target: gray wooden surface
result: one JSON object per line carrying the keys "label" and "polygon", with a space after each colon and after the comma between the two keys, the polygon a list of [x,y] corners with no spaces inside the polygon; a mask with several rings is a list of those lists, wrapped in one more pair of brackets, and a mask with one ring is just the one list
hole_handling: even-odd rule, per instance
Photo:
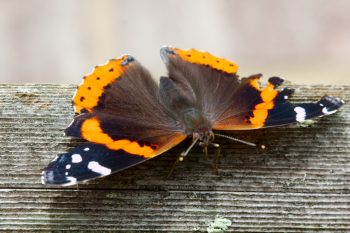
{"label": "gray wooden surface", "polygon": [[[175,159],[176,154],[181,152],[184,146],[180,145],[167,153],[140,165],[103,179],[99,179],[86,184],[67,188],[42,186],[40,182],[41,169],[56,155],[78,144],[80,140],[64,137],[63,131],[73,117],[71,98],[74,92],[74,87],[70,85],[10,85],[0,84],[0,230],[36,231],[75,230],[80,231],[117,230],[145,232],[206,232],[208,224],[218,215],[233,222],[226,232],[350,232],[350,106],[346,105],[336,114],[322,118],[316,123],[307,127],[294,126],[275,128],[245,132],[234,132],[233,135],[246,140],[265,144],[268,148],[263,151],[225,140],[219,140],[224,152],[218,176],[211,167],[211,160],[205,160],[199,148],[195,148],[188,158],[178,166],[171,178],[165,178]],[[293,99],[297,102],[308,99],[316,100],[326,93],[343,98],[346,102],[350,103],[350,87],[310,86],[306,87],[296,86],[297,92]]]}

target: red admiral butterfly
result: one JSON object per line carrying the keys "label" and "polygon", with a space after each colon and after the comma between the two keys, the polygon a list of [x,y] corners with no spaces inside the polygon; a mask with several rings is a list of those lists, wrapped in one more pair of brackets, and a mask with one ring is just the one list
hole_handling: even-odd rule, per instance
{"label": "red admiral butterfly", "polygon": [[288,100],[294,89],[286,88],[280,91],[275,89],[284,81],[278,77],[270,77],[265,87],[260,87],[259,80],[263,75],[259,74],[244,78],[238,78],[237,74],[238,66],[234,63],[194,49],[184,50],[165,46],[161,50],[161,56],[166,65],[168,72],[168,77],[161,77],[159,85],[153,80],[149,72],[130,55],[125,55],[118,59],[112,59],[105,65],[97,66],[92,73],[84,78],[84,82],[78,87],[73,100],[76,116],[71,124],[65,131],[66,135],[81,138],[88,141],[66,153],[58,155],[43,171],[42,184],[74,185],[78,182],[109,175],[152,158],[170,149],[188,137],[192,138],[193,142],[188,150],[178,158],[183,158],[196,143],[201,144],[205,149],[209,145],[213,145],[214,136],[224,136],[215,132],[215,130],[246,130],[283,125],[296,122],[302,122],[308,119],[333,113],[345,103],[340,99],[327,96],[322,97],[317,103],[292,104]]}

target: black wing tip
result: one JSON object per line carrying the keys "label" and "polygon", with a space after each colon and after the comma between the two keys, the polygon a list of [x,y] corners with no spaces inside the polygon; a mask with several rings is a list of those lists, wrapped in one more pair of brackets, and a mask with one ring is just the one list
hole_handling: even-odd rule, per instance
{"label": "black wing tip", "polygon": [[331,114],[335,112],[346,103],[341,99],[339,98],[326,95],[322,97],[318,103],[322,109],[322,114],[323,112],[326,116],[327,115]]}
{"label": "black wing tip", "polygon": [[121,151],[113,151],[103,145],[91,143],[84,143],[70,150],[66,153],[60,154],[55,157],[42,172],[41,182],[45,185],[51,185],[70,186],[79,183],[83,183],[90,180],[106,176],[134,165],[146,160],[144,157],[134,155]]}
{"label": "black wing tip", "polygon": [[41,183],[44,185],[57,185],[66,186],[73,185],[77,184],[77,180],[75,177],[65,174],[64,170],[62,169],[61,168],[63,164],[66,164],[65,159],[66,161],[64,154],[62,154],[56,156],[53,161],[50,162],[48,166],[44,169],[43,170],[41,176]]}
{"label": "black wing tip", "polygon": [[44,185],[51,185],[68,186],[75,185],[78,183],[76,178],[75,178],[71,176],[65,176],[59,175],[53,170],[43,170],[42,172],[41,179],[41,183]]}

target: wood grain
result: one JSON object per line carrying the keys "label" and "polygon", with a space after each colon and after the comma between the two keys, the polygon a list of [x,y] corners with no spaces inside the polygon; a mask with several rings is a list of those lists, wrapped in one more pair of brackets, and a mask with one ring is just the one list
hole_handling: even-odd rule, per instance
{"label": "wood grain", "polygon": [[[212,158],[205,159],[199,148],[195,148],[182,164],[178,166],[170,179],[166,177],[175,159],[176,154],[183,150],[183,144],[165,154],[140,165],[111,176],[74,187],[66,188],[42,186],[40,182],[41,169],[47,165],[57,153],[61,153],[81,142],[64,136],[63,131],[73,118],[71,100],[75,87],[71,85],[12,85],[0,84],[0,231],[96,231],[155,232],[205,232],[209,222],[219,215],[233,222],[227,232],[350,232],[350,108],[347,104],[336,114],[322,118],[318,122],[304,128],[298,125],[245,132],[240,131],[229,133],[242,139],[267,145],[267,149],[262,150],[220,139],[223,154],[218,175],[212,167]],[[322,95],[327,94],[343,98],[345,102],[350,103],[350,86],[301,86],[291,85],[297,89],[293,101],[298,102],[319,99]]]}

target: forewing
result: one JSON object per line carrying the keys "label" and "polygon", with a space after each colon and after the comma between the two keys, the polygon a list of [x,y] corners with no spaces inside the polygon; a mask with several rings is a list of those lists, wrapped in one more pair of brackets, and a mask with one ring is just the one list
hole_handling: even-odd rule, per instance
{"label": "forewing", "polygon": [[109,88],[111,84],[121,77],[125,72],[126,70],[134,60],[132,56],[128,55],[124,55],[116,59],[111,59],[104,65],[96,66],[93,71],[89,74],[83,77],[83,82],[79,85],[73,98],[73,104],[75,112],[78,114],[85,112],[91,112],[99,105],[101,100],[104,96],[105,90]]}
{"label": "forewing", "polygon": [[[112,144],[92,143],[85,143],[63,154],[59,154],[43,171],[42,176],[42,184],[49,184],[62,185],[64,186],[73,185],[79,182],[85,181],[109,175],[125,169],[145,161],[171,148],[181,142],[186,136],[176,133],[175,134],[150,137],[148,138],[143,138],[139,141],[130,141],[129,139],[125,139],[125,141],[115,140]],[[157,143],[155,144],[148,144],[148,142]]]}
{"label": "forewing", "polygon": [[[119,59],[112,60],[106,65],[95,68],[94,72],[86,77],[74,96],[74,103],[75,109],[78,114],[65,132],[67,136],[79,137],[88,141],[89,143],[78,147],[66,153],[61,155],[44,169],[42,181],[46,184],[55,184],[70,185],[77,182],[95,178],[119,171],[139,163],[160,154],[176,145],[186,138],[177,120],[163,107],[158,98],[159,88],[146,69],[141,66],[131,55],[126,55]],[[80,157],[79,162],[75,162],[74,157]],[[95,172],[99,170],[104,172]]]}

